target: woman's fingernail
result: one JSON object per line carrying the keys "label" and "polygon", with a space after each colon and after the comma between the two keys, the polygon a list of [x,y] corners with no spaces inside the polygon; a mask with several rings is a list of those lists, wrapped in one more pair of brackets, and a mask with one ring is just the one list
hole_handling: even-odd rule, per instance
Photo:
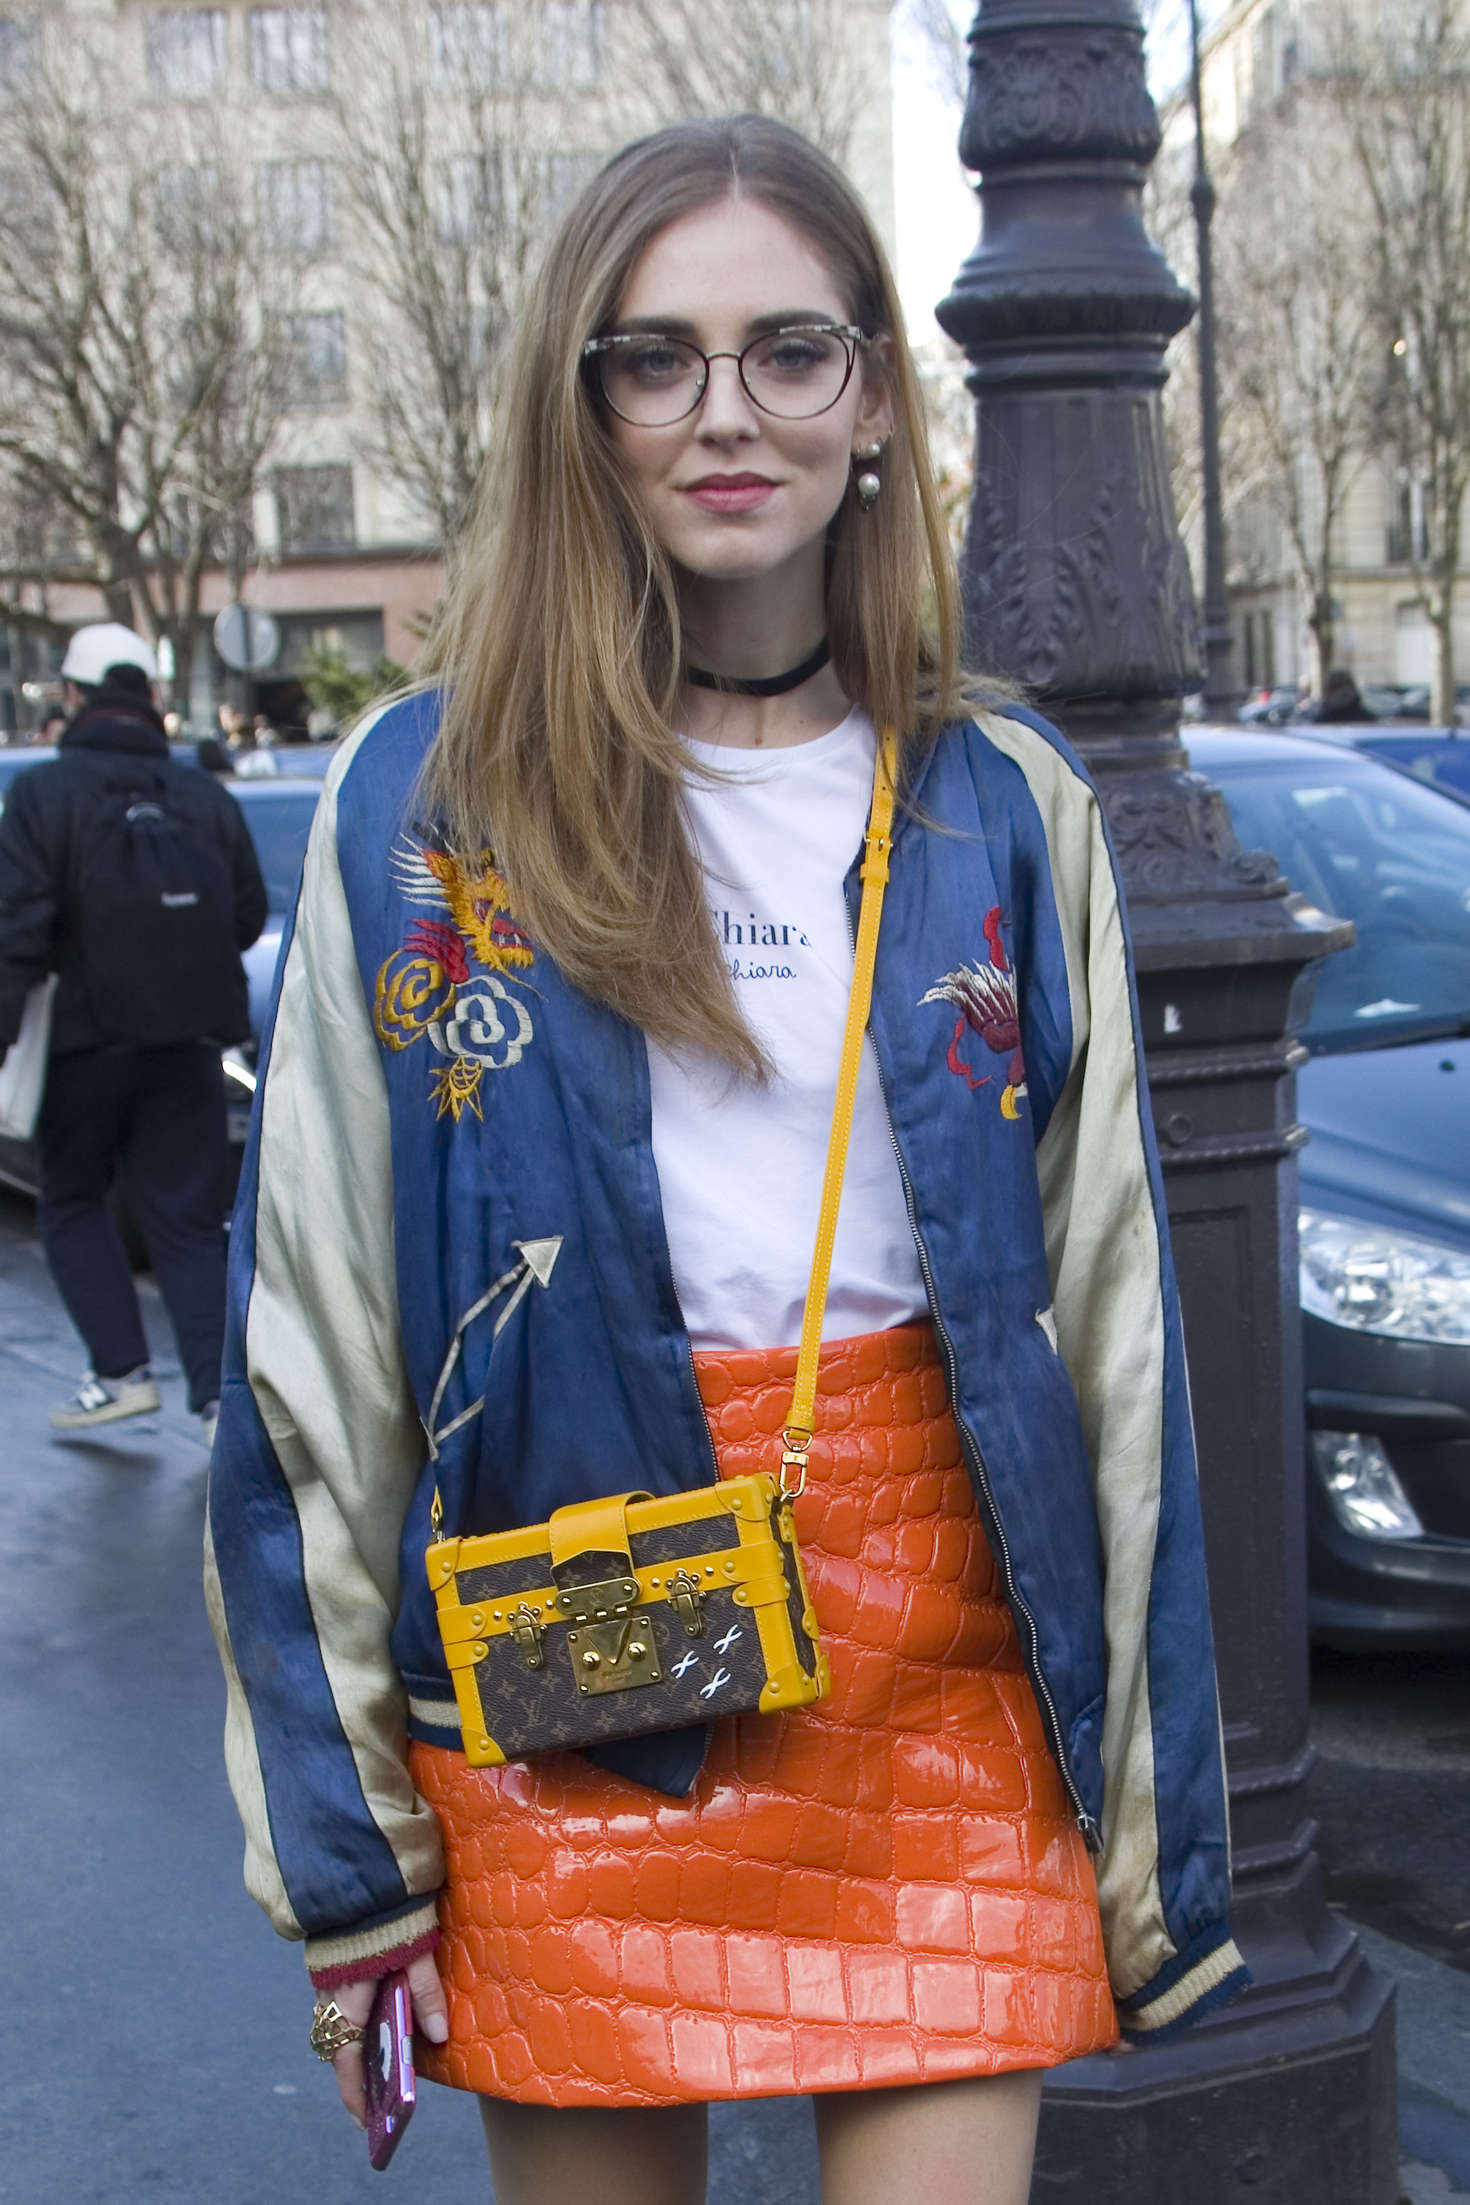
{"label": "woman's fingernail", "polygon": [[442,2043],[447,2040],[448,2032],[447,2022],[441,2014],[434,2013],[424,2017],[422,2024],[424,2033],[432,2043]]}

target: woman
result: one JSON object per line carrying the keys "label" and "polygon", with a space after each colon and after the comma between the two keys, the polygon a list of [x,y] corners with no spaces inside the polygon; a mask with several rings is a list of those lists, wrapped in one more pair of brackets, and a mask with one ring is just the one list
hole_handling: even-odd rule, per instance
{"label": "woman", "polygon": [[[306,1958],[340,2034],[364,2018],[378,1973],[407,1965],[430,2074],[481,2093],[498,2205],[593,2182],[602,2205],[702,2198],[707,2101],[811,2090],[828,2201],[860,2205],[917,2183],[930,2201],[1025,2199],[1043,2068],[1179,2020],[1243,1980],[1228,1930],[1225,1808],[1183,1360],[1113,871],[1091,786],[1055,732],[1015,705],[965,718],[955,596],[894,289],[869,223],[835,169],[784,126],[746,117],[664,131],[611,161],[564,223],[521,329],[498,478],[486,496],[434,654],[440,686],[394,704],[358,732],[327,784],[287,953],[233,1242],[233,1336],[211,1497],[213,1607],[231,1684],[230,1752],[254,1891]],[[423,1573],[435,1486],[455,1530],[513,1528],[592,1494],[679,1492],[721,1474],[772,1466],[802,1313],[852,955],[848,929],[877,735],[891,723],[902,735],[901,805],[824,1333],[818,1436],[797,1523],[834,1684],[822,1706],[483,1771],[465,1763]],[[361,2114],[360,2049],[335,2054],[343,2099]]]}

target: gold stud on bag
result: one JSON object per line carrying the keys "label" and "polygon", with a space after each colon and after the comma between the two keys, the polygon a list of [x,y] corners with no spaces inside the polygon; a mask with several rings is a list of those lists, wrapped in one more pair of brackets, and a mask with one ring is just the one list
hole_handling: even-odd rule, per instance
{"label": "gold stud on bag", "polygon": [[826,1696],[830,1677],[806,1587],[792,1521],[793,1503],[803,1490],[815,1418],[816,1377],[831,1260],[889,856],[896,767],[896,738],[888,729],[879,746],[862,869],[863,890],[842,1055],[792,1403],[783,1432],[779,1466],[661,1499],[629,1492],[559,1508],[545,1523],[505,1533],[444,1538],[437,1491],[427,1566],[469,1762],[482,1766],[668,1730],[730,1714],[800,1707]]}

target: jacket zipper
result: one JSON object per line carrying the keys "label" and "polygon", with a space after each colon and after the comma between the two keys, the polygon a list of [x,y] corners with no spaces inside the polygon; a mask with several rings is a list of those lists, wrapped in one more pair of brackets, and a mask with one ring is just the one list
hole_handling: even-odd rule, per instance
{"label": "jacket zipper", "polygon": [[[700,1403],[701,1421],[706,1439],[712,1476],[711,1482],[717,1484],[721,1482],[718,1456],[708,1418],[698,1386],[697,1370],[693,1348],[685,1327],[685,1348],[695,1397]],[[670,1265],[670,1275],[672,1280],[672,1269]]]}
{"label": "jacket zipper", "polygon": [[[894,1129],[882,1065],[876,1041],[868,1028],[884,1114],[904,1193],[907,1211],[931,1317],[946,1359],[950,1398],[963,1452],[984,1502],[990,1530],[999,1553],[1012,1613],[1024,1619],[1029,1645],[1027,1668],[1050,1738],[1052,1750],[1073,1810],[1075,1823],[1090,1851],[1101,1852],[1101,1833],[1095,1820],[1087,1811],[1070,1768],[1063,1741],[1058,1710],[1040,1663],[1037,1625],[1016,1583],[1011,1554],[983,1455],[959,1408],[957,1356],[942,1317],[929,1259],[919,1224],[912,1182]],[[851,915],[844,892],[849,941],[855,952]]]}

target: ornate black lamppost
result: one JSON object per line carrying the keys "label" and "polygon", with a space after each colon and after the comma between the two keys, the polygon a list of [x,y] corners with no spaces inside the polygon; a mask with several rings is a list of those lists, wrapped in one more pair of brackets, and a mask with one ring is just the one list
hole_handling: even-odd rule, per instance
{"label": "ornate black lamppost", "polygon": [[982,236],[938,317],[966,349],[977,410],[975,486],[963,567],[972,659],[1030,685],[1091,765],[1127,881],[1144,1027],[1190,1355],[1231,1784],[1238,1935],[1256,1978],[1250,1994],[1172,2042],[1074,2063],[1048,2085],[1033,2198],[1103,2205],[1393,2205],[1396,2173],[1391,1999],[1342,1921],[1327,1910],[1302,1790],[1309,1768],[1297,1259],[1292,998],[1306,967],[1349,936],[1291,895],[1271,856],[1241,851],[1218,791],[1189,770],[1179,734],[1179,695],[1199,685],[1198,623],[1169,493],[1159,405],[1165,346],[1193,306],[1142,229],[1141,190],[1159,138],[1132,0],[984,0],[971,33],[971,83],[961,153],[981,178]]}

